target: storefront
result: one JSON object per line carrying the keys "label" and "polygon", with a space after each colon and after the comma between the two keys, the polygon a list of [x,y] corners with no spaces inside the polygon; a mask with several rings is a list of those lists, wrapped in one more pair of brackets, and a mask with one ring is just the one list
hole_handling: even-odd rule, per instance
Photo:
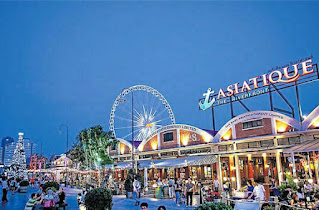
{"label": "storefront", "polygon": [[[319,142],[315,139],[319,138],[319,106],[301,123],[288,116],[272,111],[258,111],[245,113],[234,118],[225,124],[215,136],[206,131],[187,125],[171,125],[163,127],[157,130],[140,144],[135,151],[136,164],[140,173],[147,176],[147,181],[170,178],[180,178],[185,179],[190,177],[200,182],[211,184],[215,173],[221,185],[231,182],[231,187],[238,190],[246,184],[247,180],[260,180],[267,185],[273,177],[280,184],[285,183],[287,174],[291,173],[298,179],[311,179],[318,183]],[[130,145],[123,145],[128,148],[121,146],[123,154],[119,151],[113,156],[116,160],[116,180],[123,180],[127,170],[131,168],[132,161],[120,162],[122,158],[131,155]],[[297,150],[298,146],[305,144],[307,142],[307,150]],[[293,159],[290,154],[295,151]]]}

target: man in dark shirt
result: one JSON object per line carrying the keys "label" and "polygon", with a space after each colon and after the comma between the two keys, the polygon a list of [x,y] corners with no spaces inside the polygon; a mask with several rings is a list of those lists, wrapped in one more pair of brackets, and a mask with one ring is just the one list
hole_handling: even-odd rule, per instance
{"label": "man in dark shirt", "polygon": [[191,178],[188,178],[188,182],[186,184],[186,194],[187,200],[186,207],[188,207],[189,201],[190,199],[190,206],[192,206],[192,199],[193,195],[194,185],[192,182]]}
{"label": "man in dark shirt", "polygon": [[59,199],[58,204],[60,205],[64,204],[66,196],[65,192],[64,192],[62,187],[60,187],[60,192],[58,193]]}

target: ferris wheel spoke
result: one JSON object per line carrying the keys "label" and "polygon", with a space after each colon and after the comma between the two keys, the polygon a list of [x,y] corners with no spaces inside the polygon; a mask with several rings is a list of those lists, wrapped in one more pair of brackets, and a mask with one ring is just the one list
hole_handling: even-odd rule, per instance
{"label": "ferris wheel spoke", "polygon": [[[128,136],[132,135],[133,132],[130,132],[130,133],[124,136],[125,137],[120,137],[125,140],[125,138],[130,137]],[[138,132],[138,130],[134,130],[134,134],[136,132]]]}
{"label": "ferris wheel spoke", "polygon": [[[130,135],[135,134],[135,140],[143,140],[154,131],[160,127],[170,124],[175,121],[174,116],[164,96],[155,89],[148,86],[142,85],[137,85],[129,88],[131,90],[120,94],[117,98],[113,105],[110,116],[110,129],[113,133],[114,136],[126,138]],[[119,99],[131,99],[134,95],[134,108],[132,111],[132,103],[127,102],[122,104]],[[131,127],[129,123],[134,123],[134,130],[130,132],[129,130]]]}
{"label": "ferris wheel spoke", "polygon": [[165,107],[156,117],[157,117],[161,116],[164,112],[165,114],[165,110],[167,113],[167,111]]}
{"label": "ferris wheel spoke", "polygon": [[[131,122],[132,122],[132,119],[128,119],[123,117],[118,116],[114,116],[114,117],[119,118],[126,121]],[[134,120],[133,120],[133,122],[138,122]]]}
{"label": "ferris wheel spoke", "polygon": [[130,115],[131,115],[131,111],[130,111],[125,108],[125,105],[124,107],[120,106],[118,106],[120,109],[126,112]]}
{"label": "ferris wheel spoke", "polygon": [[[126,127],[113,128],[116,130],[119,129],[125,129],[132,128],[132,126],[128,126]],[[136,127],[141,127],[143,126],[135,125],[133,126]]]}
{"label": "ferris wheel spoke", "polygon": [[169,117],[167,118],[153,122],[155,124],[162,121],[170,119]]}

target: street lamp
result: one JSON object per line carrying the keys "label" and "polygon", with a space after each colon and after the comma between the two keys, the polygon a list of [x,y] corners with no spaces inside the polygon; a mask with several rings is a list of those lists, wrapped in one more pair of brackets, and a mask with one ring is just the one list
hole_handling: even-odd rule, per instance
{"label": "street lamp", "polygon": [[68,151],[68,126],[64,124],[60,125],[60,133],[62,133],[62,127],[65,127],[67,132],[66,141],[66,154]]}
{"label": "street lamp", "polygon": [[[132,95],[131,100],[132,106],[131,115],[132,119],[131,123],[132,131],[132,148],[131,152],[132,158],[132,169],[134,172],[134,147],[135,149],[134,142],[134,99],[133,90],[131,91]],[[127,100],[123,99],[119,99],[116,101],[120,102],[124,102]],[[121,93],[122,93],[126,90],[130,91],[129,88],[124,88]]]}

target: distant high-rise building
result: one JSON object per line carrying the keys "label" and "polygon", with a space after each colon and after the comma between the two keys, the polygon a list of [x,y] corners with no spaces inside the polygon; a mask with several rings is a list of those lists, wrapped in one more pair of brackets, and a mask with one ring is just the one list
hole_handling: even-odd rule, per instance
{"label": "distant high-rise building", "polygon": [[29,160],[30,159],[32,155],[36,154],[36,150],[37,144],[33,142],[31,142],[30,138],[24,138],[24,139],[25,155],[27,160]]}
{"label": "distant high-rise building", "polygon": [[3,164],[4,163],[5,153],[5,146],[14,142],[14,139],[12,137],[8,136],[6,137],[4,137],[1,142],[1,145],[2,153],[0,157],[1,158],[0,162]]}
{"label": "distant high-rise building", "polygon": [[16,147],[16,145],[13,141],[12,143],[8,144],[4,147],[4,165],[7,166],[8,166],[12,165],[13,161],[12,163],[13,154],[14,156],[14,151]]}
{"label": "distant high-rise building", "polygon": [[0,161],[0,165],[3,165],[4,162],[2,158],[4,156],[3,153],[3,147],[0,147],[0,158],[1,156]]}

